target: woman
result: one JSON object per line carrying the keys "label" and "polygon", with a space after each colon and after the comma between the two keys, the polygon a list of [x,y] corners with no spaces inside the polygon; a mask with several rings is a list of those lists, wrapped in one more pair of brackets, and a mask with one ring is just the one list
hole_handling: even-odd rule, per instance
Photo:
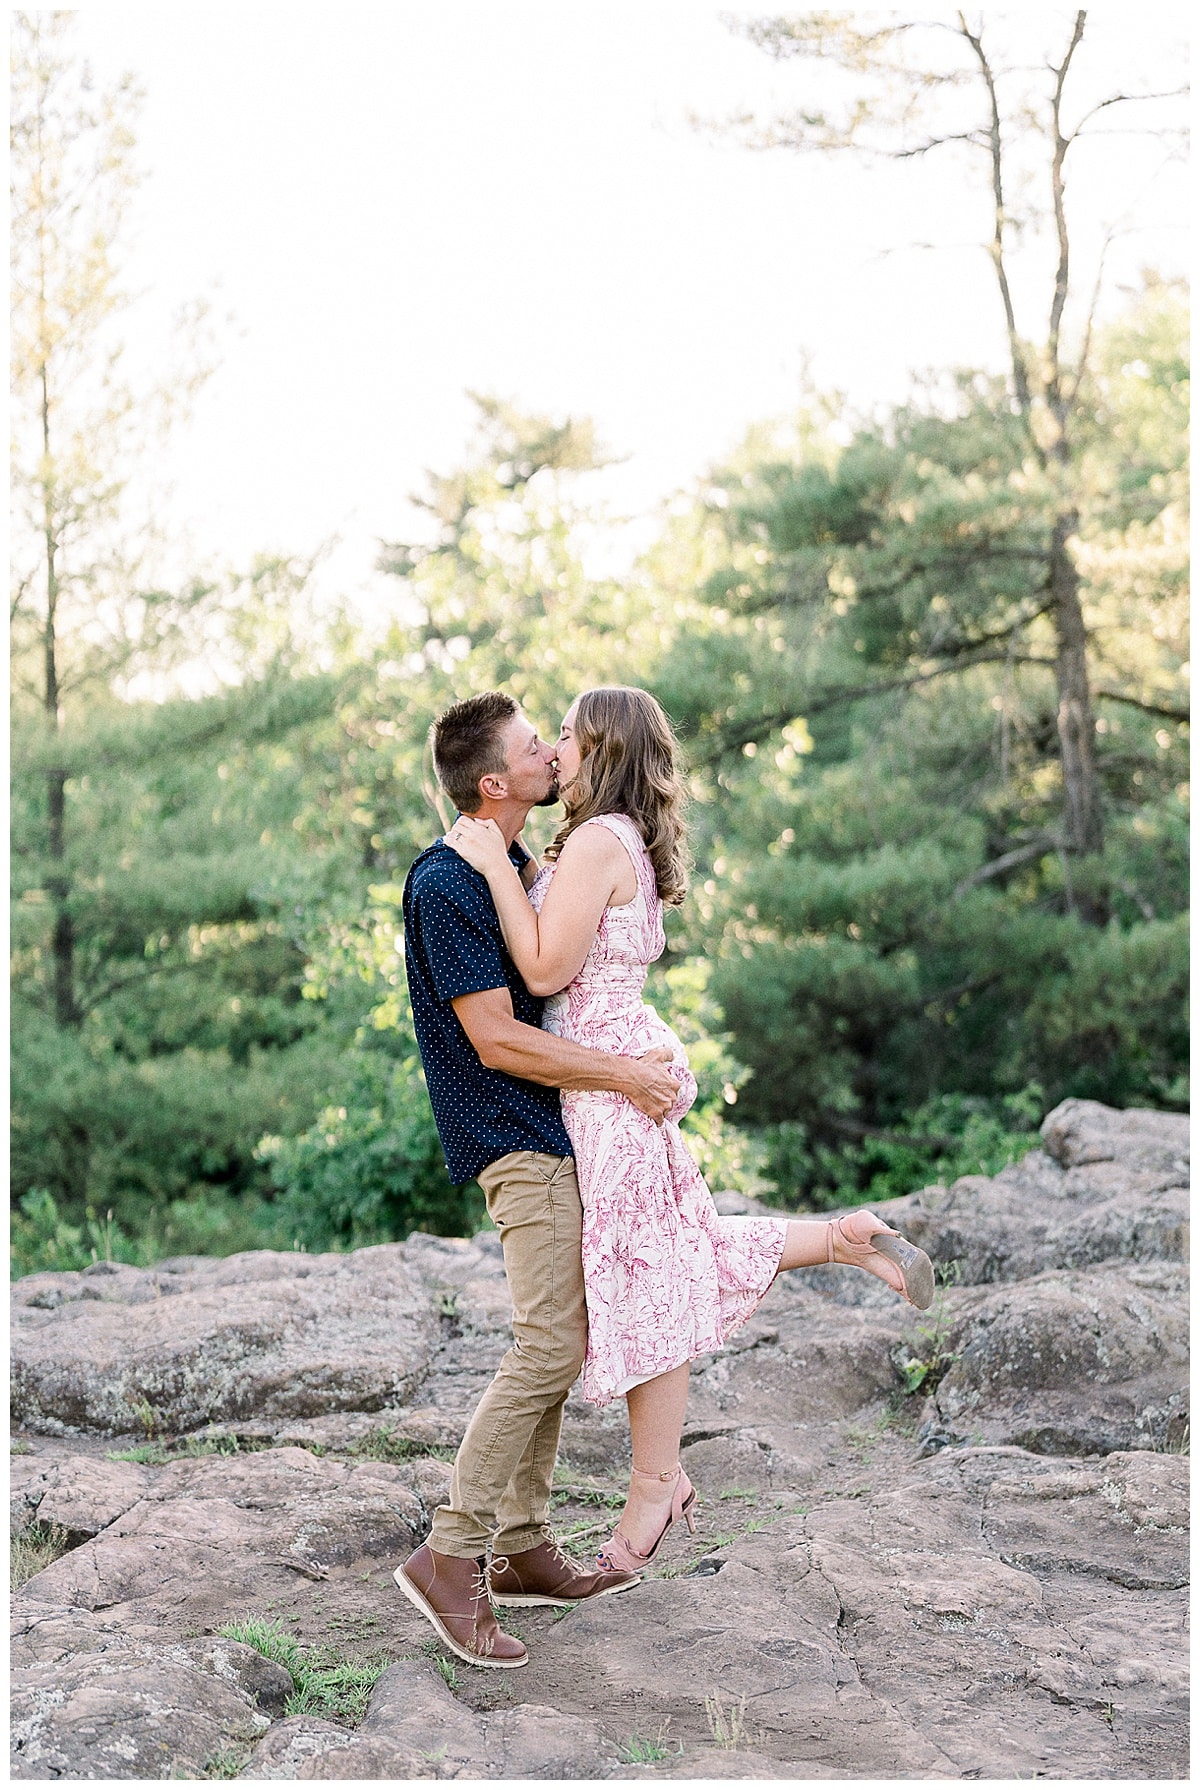
{"label": "woman", "polygon": [[668,1043],[681,1076],[679,1098],[660,1127],[613,1092],[562,1092],[563,1118],[573,1146],[583,1209],[583,1263],[590,1335],[582,1391],[597,1406],[626,1395],[634,1457],[628,1497],[615,1533],[598,1555],[605,1569],[636,1570],[650,1563],[674,1520],[693,1522],[694,1491],[678,1460],[691,1358],[714,1351],[750,1315],[780,1271],[829,1261],[864,1268],[924,1310],[933,1297],[929,1257],[865,1211],[832,1222],[720,1216],[678,1129],[697,1092],[681,1042],[641,997],[647,968],[664,950],[663,904],[679,905],[686,891],[684,796],[670,724],[655,699],[639,689],[616,687],[584,692],[563,719],[557,750],[558,781],[567,816],[527,894],[495,823],[460,816],[445,841],[487,878],[510,953],[532,993],[549,996],[543,1026],[584,1045],[630,1055]]}

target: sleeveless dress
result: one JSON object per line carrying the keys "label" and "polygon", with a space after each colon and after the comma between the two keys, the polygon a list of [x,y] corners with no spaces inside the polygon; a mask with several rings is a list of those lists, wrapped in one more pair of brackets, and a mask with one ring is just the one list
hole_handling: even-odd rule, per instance
{"label": "sleeveless dress", "polygon": [[[582,1382],[583,1397],[600,1407],[635,1385],[716,1349],[750,1316],[776,1276],[786,1234],[786,1220],[720,1216],[679,1131],[679,1121],[696,1099],[697,1087],[680,1040],[642,997],[648,966],[666,947],[655,875],[638,827],[629,817],[614,814],[595,817],[583,825],[605,827],[622,841],[638,873],[638,891],[631,903],[607,908],[576,980],[545,1004],[543,1028],[583,1045],[627,1056],[668,1044],[683,1075],[678,1099],[661,1127],[613,1091],[562,1091],[563,1118],[574,1152],[583,1213],[582,1255],[590,1335]],[[555,871],[551,864],[538,872],[529,899],[539,912]]]}

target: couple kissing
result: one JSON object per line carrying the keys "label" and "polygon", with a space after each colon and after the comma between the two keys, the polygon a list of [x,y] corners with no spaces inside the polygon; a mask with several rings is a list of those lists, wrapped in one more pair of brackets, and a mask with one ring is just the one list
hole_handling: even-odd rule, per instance
{"label": "couple kissing", "polygon": [[[416,1038],[451,1181],[478,1180],[500,1238],[513,1307],[513,1344],[471,1418],[428,1539],[394,1573],[398,1586],[458,1656],[479,1667],[521,1667],[528,1650],[500,1627],[495,1606],[568,1605],[634,1588],[676,1521],[693,1528],[696,1493],[678,1460],[692,1358],[715,1351],[751,1315],[779,1272],[830,1261],[867,1270],[923,1310],[934,1296],[928,1257],[866,1210],[829,1221],[719,1215],[678,1127],[697,1094],[681,1041],[642,997],[648,966],[664,951],[663,910],[686,896],[688,856],[678,749],[667,717],[651,694],[631,687],[586,690],[567,708],[556,743],[545,742],[511,696],[489,691],[453,705],[431,728],[434,770],[458,818],[412,865],[404,890],[405,955]],[[585,1567],[558,1547],[549,1524],[550,1493],[565,1400],[581,1371],[583,1397],[600,1406],[625,1397],[633,1452],[627,1501],[612,1536]],[[528,813],[561,800],[565,816],[540,868],[521,841]]]}

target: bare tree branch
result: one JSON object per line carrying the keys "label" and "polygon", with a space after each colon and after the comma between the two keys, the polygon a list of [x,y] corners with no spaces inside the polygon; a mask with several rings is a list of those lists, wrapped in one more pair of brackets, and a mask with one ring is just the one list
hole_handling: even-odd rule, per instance
{"label": "bare tree branch", "polygon": [[1154,702],[1126,693],[1097,687],[1094,693],[1097,699],[1102,698],[1129,706],[1151,715],[1180,722],[1190,722],[1190,709],[1163,702]]}
{"label": "bare tree branch", "polygon": [[786,709],[776,710],[734,721],[723,727],[707,752],[698,749],[702,743],[699,739],[688,744],[687,755],[693,767],[709,766],[752,742],[757,743],[801,716],[808,717],[875,696],[918,687],[941,677],[958,674],[981,665],[993,664],[1028,663],[1054,668],[1054,660],[1018,657],[1015,661],[1007,652],[988,651],[893,678],[872,680],[858,685],[841,686],[816,692]]}
{"label": "bare tree branch", "polygon": [[1032,393],[1024,351],[1018,332],[1005,255],[1005,233],[1008,220],[1005,204],[1003,178],[1003,147],[999,101],[993,70],[983,45],[982,36],[971,33],[964,14],[960,11],[957,15],[960,33],[970,46],[977,60],[987,93],[990,112],[990,126],[987,139],[990,152],[994,221],[994,231],[990,251],[1003,305],[1015,391],[1020,409],[1028,424],[1032,411]]}
{"label": "bare tree branch", "polygon": [[14,621],[27,594],[34,580],[35,573],[31,572],[18,582],[10,607],[10,625]]}
{"label": "bare tree branch", "polygon": [[968,131],[930,138],[926,142],[910,148],[891,151],[891,159],[899,161],[909,160],[927,155],[932,150],[954,143],[968,143],[975,147],[988,147],[988,139],[977,131]]}
{"label": "bare tree branch", "polygon": [[936,653],[942,657],[954,657],[976,653],[981,647],[1012,639],[1032,621],[1049,612],[1053,605],[1053,599],[1048,596],[1036,608],[1024,612],[1011,622],[1001,627],[969,638],[961,637],[957,640],[941,640],[935,635],[928,648],[929,655]]}
{"label": "bare tree branch", "polygon": [[1191,88],[1186,84],[1179,88],[1140,95],[1121,93],[1114,94],[1092,106],[1078,121],[1067,139],[1068,144],[1072,143],[1083,133],[1085,125],[1094,117],[1107,108],[1119,104],[1168,99],[1187,96]]}
{"label": "bare tree branch", "polygon": [[111,981],[79,1004],[80,1013],[84,1016],[123,988],[143,982],[152,977],[189,972],[211,967],[211,959],[198,959],[184,963],[151,965]]}
{"label": "bare tree branch", "polygon": [[1108,252],[1116,233],[1116,226],[1111,226],[1106,232],[1097,261],[1096,275],[1086,317],[1084,333],[1075,374],[1066,401],[1068,408],[1073,407],[1089,367],[1094,328],[1102,287],[1104,271]]}
{"label": "bare tree branch", "polygon": [[959,883],[953,891],[954,899],[960,898],[973,888],[1058,849],[1061,843],[1050,835],[1043,835],[1002,855],[979,868]]}
{"label": "bare tree branch", "polygon": [[1070,243],[1066,218],[1063,166],[1069,143],[1062,130],[1061,115],[1064,87],[1074,55],[1083,37],[1086,13],[1081,10],[1076,14],[1072,36],[1062,61],[1053,71],[1056,77],[1052,101],[1053,152],[1051,162],[1051,187],[1058,256],[1048,328],[1046,389],[1048,402],[1057,424],[1057,438],[1054,445],[1055,456],[1061,464],[1068,458],[1069,448],[1066,429],[1067,402],[1062,385],[1060,355],[1061,326],[1069,289]]}

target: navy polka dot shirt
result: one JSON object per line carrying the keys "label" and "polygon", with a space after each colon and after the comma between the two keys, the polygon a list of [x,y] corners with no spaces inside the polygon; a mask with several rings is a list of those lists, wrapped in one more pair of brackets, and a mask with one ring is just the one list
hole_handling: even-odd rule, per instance
{"label": "navy polka dot shirt", "polygon": [[[439,839],[416,859],[404,888],[405,959],[415,1031],[434,1115],[451,1182],[460,1185],[508,1152],[524,1149],[569,1156],[573,1151],[563,1125],[558,1091],[483,1066],[455,1012],[451,1001],[464,994],[508,987],[517,1021],[539,1027],[545,1002],[529,993],[505,947],[499,920],[485,879]],[[509,855],[519,870],[528,856],[514,843]]]}

